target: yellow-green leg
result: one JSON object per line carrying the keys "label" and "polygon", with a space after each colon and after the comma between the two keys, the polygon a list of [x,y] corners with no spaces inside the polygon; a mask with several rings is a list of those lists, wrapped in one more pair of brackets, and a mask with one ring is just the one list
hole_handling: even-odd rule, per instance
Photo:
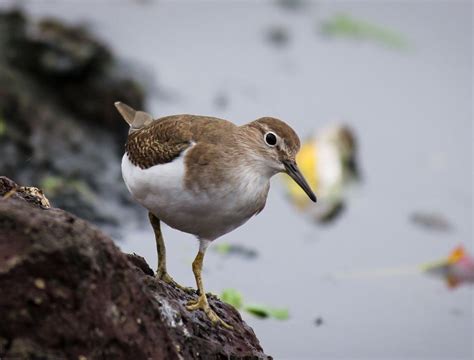
{"label": "yellow-green leg", "polygon": [[197,287],[199,291],[199,295],[198,299],[194,301],[190,301],[187,305],[188,310],[192,311],[200,309],[204,311],[204,312],[214,325],[220,324],[229,329],[234,329],[221,319],[211,308],[208,301],[204,288],[201,275],[202,271],[203,261],[205,253],[208,243],[208,241],[204,240],[200,240],[200,248],[198,253],[192,265],[193,272],[195,276]]}
{"label": "yellow-green leg", "polygon": [[155,234],[155,238],[156,242],[158,259],[158,266],[156,274],[156,277],[167,283],[172,285],[182,290],[189,292],[194,292],[192,288],[184,287],[179,284],[168,274],[166,264],[166,250],[161,230],[160,221],[156,216],[149,212],[149,218]]}

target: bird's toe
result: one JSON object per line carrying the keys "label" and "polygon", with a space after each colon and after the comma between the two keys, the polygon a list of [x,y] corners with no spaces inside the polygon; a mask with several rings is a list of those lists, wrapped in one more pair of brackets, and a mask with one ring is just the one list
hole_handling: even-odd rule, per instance
{"label": "bird's toe", "polygon": [[234,328],[228,324],[224,321],[213,311],[208,302],[205,296],[201,296],[196,300],[189,301],[185,307],[190,311],[203,310],[206,315],[213,325],[221,325],[225,328],[230,329]]}
{"label": "bird's toe", "polygon": [[186,292],[187,293],[192,294],[196,291],[192,288],[183,286],[178,283],[166,272],[160,272],[158,271],[155,276],[156,278],[161,280],[181,290]]}

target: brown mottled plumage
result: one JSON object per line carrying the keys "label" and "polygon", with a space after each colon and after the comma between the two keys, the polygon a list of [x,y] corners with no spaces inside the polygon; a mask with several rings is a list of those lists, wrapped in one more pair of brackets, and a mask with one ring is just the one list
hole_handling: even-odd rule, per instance
{"label": "brown mottled plumage", "polygon": [[169,162],[177,157],[194,142],[216,143],[220,137],[215,130],[215,124],[225,121],[222,125],[232,128],[237,126],[229,122],[215,118],[209,117],[189,115],[175,115],[157,119],[147,126],[133,132],[129,136],[126,145],[126,151],[132,163],[143,169],[148,168],[152,166]]}

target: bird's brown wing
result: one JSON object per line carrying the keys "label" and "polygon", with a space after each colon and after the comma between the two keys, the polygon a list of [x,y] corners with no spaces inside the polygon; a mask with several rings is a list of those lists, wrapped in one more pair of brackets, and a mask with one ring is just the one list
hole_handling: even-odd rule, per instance
{"label": "bird's brown wing", "polygon": [[[131,133],[127,139],[126,148],[126,152],[131,162],[135,165],[143,169],[149,168],[155,165],[168,163],[176,158],[194,142],[207,142],[214,143],[220,140],[215,128],[230,127],[236,126],[228,121],[210,117],[187,115],[175,115],[162,118],[154,121],[149,125]],[[219,123],[220,127],[215,125]]]}

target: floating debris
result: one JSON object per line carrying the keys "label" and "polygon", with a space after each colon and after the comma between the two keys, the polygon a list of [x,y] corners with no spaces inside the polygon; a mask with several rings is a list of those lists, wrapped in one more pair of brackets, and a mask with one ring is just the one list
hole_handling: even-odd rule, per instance
{"label": "floating debris", "polygon": [[331,277],[340,279],[345,278],[359,279],[366,278],[376,278],[393,276],[410,275],[425,273],[443,278],[446,282],[449,288],[454,288],[462,284],[474,283],[474,258],[466,252],[463,246],[457,246],[448,257],[437,261],[415,266],[408,266],[393,268],[378,269],[365,271],[349,272],[332,275]]}
{"label": "floating debris", "polygon": [[275,3],[278,6],[282,9],[290,11],[299,11],[305,8],[308,4],[307,0],[276,0]]}
{"label": "floating debris", "polygon": [[356,158],[356,144],[355,137],[351,129],[344,125],[338,124],[326,128],[303,143],[297,159],[300,169],[310,185],[314,189],[318,196],[317,204],[312,203],[301,189],[287,178],[285,182],[289,198],[296,208],[302,211],[318,222],[323,223],[332,221],[340,215],[345,206],[346,188],[360,178]]}
{"label": "floating debris", "polygon": [[237,309],[241,309],[243,305],[243,298],[242,294],[238,291],[234,289],[229,288],[222,291],[220,298],[223,301],[233,306]]}
{"label": "floating debris", "polygon": [[410,218],[413,223],[427,229],[439,231],[447,231],[452,230],[452,226],[448,220],[442,215],[438,213],[430,213],[416,212],[411,215]]}
{"label": "floating debris", "polygon": [[258,252],[255,249],[246,247],[242,245],[233,244],[225,243],[220,243],[215,245],[212,249],[216,252],[222,255],[233,255],[240,256],[246,259],[254,259],[258,256]]}
{"label": "floating debris", "polygon": [[270,317],[279,320],[285,320],[289,319],[289,313],[288,309],[284,308],[274,308],[259,304],[244,305],[244,310],[248,313],[260,318],[268,318]]}
{"label": "floating debris", "polygon": [[233,306],[237,309],[242,310],[256,317],[261,318],[273,318],[279,320],[287,320],[289,317],[289,310],[285,308],[278,308],[270,307],[266,305],[258,304],[245,304],[241,293],[234,289],[224,289],[220,297],[221,300]]}
{"label": "floating debris", "polygon": [[285,27],[281,26],[273,26],[269,28],[268,28],[266,32],[266,38],[268,42],[276,47],[280,47],[280,48],[285,46],[289,44],[290,38],[289,30]]}
{"label": "floating debris", "polygon": [[322,24],[322,33],[327,36],[332,37],[344,37],[359,40],[369,40],[395,49],[402,50],[409,48],[408,42],[404,37],[393,31],[383,27],[364,21],[356,19],[348,15],[343,14],[339,14],[328,20]]}
{"label": "floating debris", "polygon": [[222,92],[219,92],[215,97],[213,102],[216,108],[220,110],[224,110],[228,108],[230,102],[230,98],[229,97],[226,93]]}
{"label": "floating debris", "polygon": [[322,326],[324,322],[322,317],[317,317],[314,322],[317,327],[321,326],[321,324]]}
{"label": "floating debris", "polygon": [[474,283],[474,258],[466,252],[463,246],[459,246],[452,251],[448,258],[435,262],[423,265],[422,267],[423,271],[436,276],[441,277],[445,280],[448,287],[450,288],[454,288],[464,283]]}

